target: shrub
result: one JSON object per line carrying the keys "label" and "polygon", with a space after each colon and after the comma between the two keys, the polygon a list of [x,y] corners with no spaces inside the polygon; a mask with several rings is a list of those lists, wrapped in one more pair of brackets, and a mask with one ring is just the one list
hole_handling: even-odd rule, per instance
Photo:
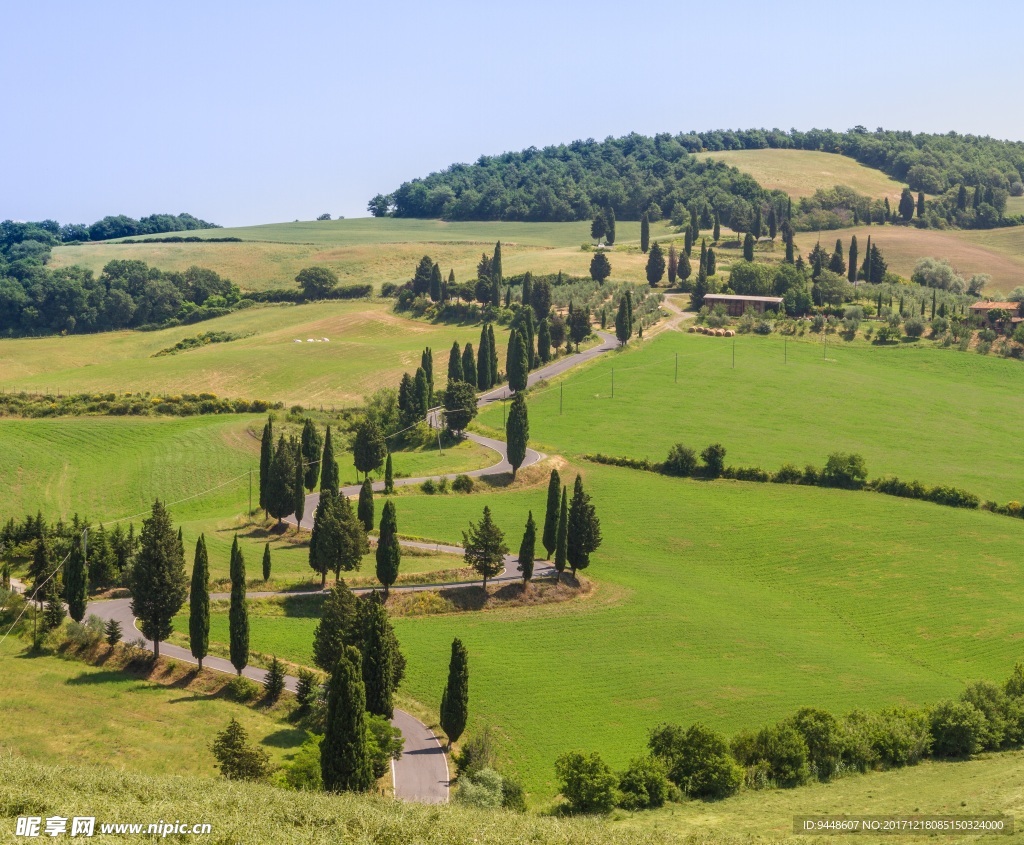
{"label": "shrub", "polygon": [[491,768],[484,768],[459,780],[459,787],[455,795],[455,802],[484,809],[496,809],[502,807],[503,797],[503,780],[500,774]]}
{"label": "shrub", "polygon": [[591,455],[584,455],[584,459],[600,464],[616,466],[645,471],[654,471],[660,467],[645,459],[637,459],[620,456],[609,456],[599,453]]}
{"label": "shrub", "polygon": [[242,676],[237,676],[225,685],[224,689],[227,696],[233,700],[242,703],[247,703],[255,700],[261,694],[261,688],[258,684],[251,680]]}
{"label": "shrub", "polygon": [[298,791],[321,792],[323,787],[321,768],[320,744],[323,738],[320,734],[307,734],[307,738],[293,756],[292,761],[281,770],[276,779],[279,784]]}
{"label": "shrub", "polygon": [[908,318],[904,324],[904,331],[907,336],[914,339],[918,339],[923,335],[925,328],[925,323],[920,317],[915,315]]}
{"label": "shrub", "polygon": [[447,494],[449,489],[449,480],[445,477],[441,477],[437,482],[436,486],[438,494]]}
{"label": "shrub", "polygon": [[649,809],[663,806],[668,797],[669,785],[665,765],[659,758],[649,755],[633,759],[629,766],[619,777],[619,806],[629,810]]}
{"label": "shrub", "polygon": [[755,761],[762,761],[767,764],[769,778],[779,786],[785,788],[799,786],[809,779],[808,754],[808,747],[800,733],[789,724],[781,723],[763,729],[757,734],[754,745]]}
{"label": "shrub", "polygon": [[863,457],[854,453],[836,453],[830,454],[820,478],[820,483],[824,486],[838,487],[846,489],[858,489],[863,487],[867,474],[866,467]]}
{"label": "shrub", "polygon": [[264,679],[263,685],[265,692],[265,696],[268,702],[273,703],[279,699],[285,688],[285,671],[283,666],[279,660],[274,656]]}
{"label": "shrub", "polygon": [[804,485],[813,486],[819,484],[821,478],[822,472],[812,465],[807,464],[804,469],[801,483]]}
{"label": "shrub", "polygon": [[736,793],[742,781],[743,773],[734,760],[726,741],[722,735],[698,723],[685,730],[675,725],[663,724],[653,730],[649,739],[648,746],[654,755],[664,761],[669,779],[679,787],[683,793],[692,797],[718,799]]}
{"label": "shrub", "polygon": [[[967,686],[960,698],[961,702],[972,704],[984,716],[984,726],[979,738],[981,750],[992,751],[997,750],[1006,744],[1009,725],[1007,717],[1010,709],[1010,701],[1004,692],[994,684],[984,681],[977,681]],[[1012,732],[1015,739],[1016,731],[1015,726]]]}
{"label": "shrub", "polygon": [[773,328],[772,323],[763,319],[759,319],[755,324],[753,328],[754,333],[761,335],[767,335],[771,333]]}
{"label": "shrub", "polygon": [[249,745],[246,731],[233,717],[226,728],[218,734],[212,746],[212,750],[218,762],[218,767],[225,778],[236,780],[264,780],[269,776],[271,769],[269,757],[262,748]]}
{"label": "shrub", "polygon": [[434,495],[437,491],[437,486],[433,480],[434,479],[427,478],[421,485],[422,492],[429,495]]}
{"label": "shrub", "polygon": [[451,488],[454,492],[463,493],[471,493],[474,488],[474,480],[469,476],[464,474],[460,474],[452,481]]}
{"label": "shrub", "polygon": [[81,624],[72,620],[68,621],[66,627],[62,630],[65,641],[79,648],[87,648],[98,644],[104,638],[104,622],[94,615],[90,615]]}
{"label": "shrub", "polygon": [[665,474],[682,477],[692,476],[697,468],[697,457],[695,451],[680,443],[678,443],[671,447],[666,460],[662,466],[662,470]]}
{"label": "shrub", "polygon": [[509,810],[515,812],[524,813],[527,811],[527,807],[524,790],[521,784],[511,778],[505,777],[503,779],[502,800],[501,805],[503,809]]}
{"label": "shrub", "polygon": [[296,692],[296,696],[299,707],[299,711],[303,713],[308,712],[315,700],[318,694],[318,676],[313,672],[307,669],[303,668],[299,670]]}
{"label": "shrub", "polygon": [[384,282],[381,287],[380,296],[386,298],[392,298],[396,296],[399,290],[399,286],[392,282]]}
{"label": "shrub", "polygon": [[489,727],[485,726],[479,734],[475,734],[462,743],[458,752],[452,756],[456,767],[457,776],[470,775],[485,768],[493,768],[495,761],[495,753]]}
{"label": "shrub", "polygon": [[704,463],[704,474],[710,478],[717,478],[721,476],[723,471],[726,452],[725,448],[720,444],[715,443],[708,446],[702,451],[701,456]]}
{"label": "shrub", "polygon": [[846,715],[843,722],[844,741],[843,754],[843,764],[848,768],[861,772],[865,772],[875,767],[878,761],[878,753],[874,743],[874,716],[863,711],[855,710]]}
{"label": "shrub", "polygon": [[370,758],[374,777],[379,779],[387,773],[391,765],[392,760],[400,760],[404,747],[404,739],[399,728],[392,726],[387,718],[367,713],[366,717],[367,737],[367,751]]}
{"label": "shrub", "polygon": [[831,779],[835,774],[840,764],[844,746],[843,732],[839,723],[831,713],[823,710],[811,708],[801,708],[789,722],[802,737],[807,748],[807,756],[812,773],[821,780]]}
{"label": "shrub", "polygon": [[930,729],[932,737],[932,752],[936,757],[957,758],[967,758],[978,752],[981,747],[981,738],[986,730],[985,717],[973,704],[966,702],[954,702],[947,700],[935,705],[930,714]]}
{"label": "shrub", "polygon": [[571,812],[582,813],[607,813],[617,804],[617,777],[596,752],[586,755],[580,752],[570,752],[560,756],[555,763],[555,772],[560,782],[560,791],[565,798]]}
{"label": "shrub", "polygon": [[1011,675],[1005,683],[1004,688],[1005,694],[1012,699],[1015,699],[1024,697],[1024,663],[1017,662]]}
{"label": "shrub", "polygon": [[916,764],[929,753],[932,743],[928,715],[922,711],[909,708],[894,707],[880,711],[872,721],[870,731],[871,745],[877,760],[884,766],[890,768]]}
{"label": "shrub", "polygon": [[949,322],[946,317],[937,316],[930,321],[931,336],[933,339],[941,336],[946,333],[949,327]]}
{"label": "shrub", "polygon": [[980,498],[973,494],[955,487],[943,486],[936,486],[927,491],[925,498],[930,501],[948,506],[972,509],[978,508],[980,504]]}
{"label": "shrub", "polygon": [[743,481],[766,483],[772,480],[772,474],[769,472],[759,467],[729,467],[723,470],[722,476],[728,478]]}
{"label": "shrub", "polygon": [[794,465],[787,463],[780,467],[780,469],[773,475],[771,480],[775,483],[788,484],[801,484],[803,475],[800,469]]}

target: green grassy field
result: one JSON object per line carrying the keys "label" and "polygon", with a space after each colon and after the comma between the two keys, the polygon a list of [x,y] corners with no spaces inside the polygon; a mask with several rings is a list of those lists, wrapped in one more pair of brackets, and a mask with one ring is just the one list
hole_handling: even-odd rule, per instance
{"label": "green grassy field", "polygon": [[[492,253],[495,242],[501,239],[505,276],[526,272],[553,273],[560,271],[587,277],[592,254],[579,248],[590,241],[589,222],[561,223],[473,222],[451,223],[435,220],[367,219],[275,224],[234,229],[218,229],[187,233],[199,237],[242,237],[245,243],[123,244],[113,241],[55,248],[52,266],[84,265],[97,273],[112,259],[138,259],[166,270],[184,270],[193,264],[214,269],[246,290],[295,287],[295,276],[304,266],[323,265],[337,273],[342,283],[372,283],[377,289],[385,282],[402,283],[410,279],[420,258],[427,253],[442,266],[445,276],[453,268],[458,282],[474,278],[482,252]],[[644,258],[637,253],[620,252],[611,257],[615,279],[644,281]],[[623,221],[617,224],[617,239],[620,245],[639,240],[639,222]],[[668,230],[664,225],[655,225],[655,233]]]}
{"label": "green grassy field", "polygon": [[199,776],[217,775],[210,746],[217,732],[223,729],[230,718],[236,718],[247,730],[251,740],[262,744],[277,764],[304,741],[304,732],[275,716],[198,691],[156,684],[115,670],[51,656],[30,656],[24,652],[25,644],[12,638],[0,647],[0,710],[5,726],[0,742],[0,759],[19,754],[39,763],[54,764],[78,763],[103,765],[107,772],[125,768],[137,772]]}
{"label": "green grassy field", "polygon": [[758,149],[699,153],[698,157],[718,160],[749,174],[763,187],[770,190],[782,190],[796,198],[809,197],[819,188],[829,188],[843,184],[862,194],[880,199],[886,197],[898,200],[904,185],[880,171],[861,164],[849,157],[820,151],[781,149]]}
{"label": "green grassy field", "polygon": [[[552,765],[559,753],[577,747],[599,750],[618,767],[641,750],[648,730],[661,721],[704,721],[729,732],[779,718],[805,704],[838,712],[896,703],[927,704],[957,693],[968,678],[1002,679],[1021,656],[1018,632],[1024,617],[1024,603],[1016,587],[1024,573],[1024,523],[1007,518],[870,494],[730,482],[700,483],[608,467],[586,466],[585,483],[598,508],[605,540],[587,575],[598,581],[595,593],[578,602],[479,613],[396,619],[395,624],[409,663],[404,692],[435,711],[443,687],[450,641],[460,636],[471,653],[471,731],[490,723],[501,740],[505,764],[523,778],[534,800],[542,802],[555,792]],[[528,508],[542,516],[546,490],[466,496],[402,498],[398,514],[402,531],[452,542],[487,502],[513,547],[518,544]],[[300,662],[308,661],[314,618],[253,619],[252,648]],[[225,619],[214,621],[212,640],[226,635]]]}
{"label": "green grassy field", "polygon": [[[872,477],[891,474],[932,484],[953,484],[998,501],[1024,498],[1024,485],[1009,454],[1014,454],[1024,376],[1020,362],[938,349],[928,342],[881,349],[864,343],[848,344],[831,335],[826,360],[822,341],[752,336],[736,337],[734,370],[731,340],[666,331],[653,340],[626,352],[608,355],[564,378],[561,392],[557,384],[531,391],[529,405],[531,442],[546,452],[569,455],[599,452],[662,461],[673,443],[682,442],[698,450],[715,441],[727,447],[727,463],[776,469],[783,463],[823,465],[829,452],[847,451],[863,453]],[[478,418],[482,425],[501,427],[500,409],[488,408]],[[615,369],[615,398],[611,399],[611,370]],[[679,361],[678,383],[674,379],[676,353]]]}
{"label": "green grassy field", "polygon": [[[128,331],[75,336],[0,340],[0,390],[39,392],[161,392],[169,394],[206,391],[225,397],[258,398],[311,407],[343,407],[361,404],[364,397],[383,385],[397,386],[404,371],[415,372],[424,347],[430,346],[439,365],[438,386],[442,386],[451,342],[479,344],[480,325],[436,325],[395,315],[387,302],[319,302],[295,306],[254,307],[200,324],[151,332]],[[156,359],[152,355],[186,338],[212,330],[251,335],[228,343],[213,344]],[[505,328],[495,328],[500,359],[508,342]],[[325,337],[330,342],[308,343],[308,339]]]}

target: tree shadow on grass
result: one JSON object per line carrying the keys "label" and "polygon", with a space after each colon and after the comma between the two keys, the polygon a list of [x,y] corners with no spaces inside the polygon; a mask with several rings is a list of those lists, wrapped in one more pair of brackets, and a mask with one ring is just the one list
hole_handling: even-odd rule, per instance
{"label": "tree shadow on grass", "polygon": [[82,673],[72,678],[66,679],[65,684],[72,686],[99,685],[116,682],[121,683],[127,681],[137,681],[141,679],[130,676],[120,671],[112,670],[104,670],[104,671],[89,673]]}
{"label": "tree shadow on grass", "polygon": [[300,747],[305,741],[307,736],[307,731],[300,728],[282,728],[261,739],[261,744],[267,746],[284,749]]}

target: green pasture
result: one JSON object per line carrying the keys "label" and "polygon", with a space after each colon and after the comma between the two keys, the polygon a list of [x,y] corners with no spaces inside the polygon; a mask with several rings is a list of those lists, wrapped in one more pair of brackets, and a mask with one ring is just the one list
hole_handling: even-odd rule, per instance
{"label": "green pasture", "polygon": [[[674,443],[681,442],[699,451],[713,441],[725,445],[729,465],[757,465],[774,471],[783,463],[823,465],[831,451],[857,452],[865,456],[870,476],[895,475],[929,484],[953,484],[1000,502],[1024,498],[1024,486],[1014,457],[1024,408],[1024,371],[1018,361],[938,349],[927,341],[882,348],[863,343],[848,344],[831,334],[826,348],[819,335],[787,340],[781,336],[739,336],[734,340],[670,331],[627,350],[602,356],[595,362],[529,394],[530,442],[547,453],[568,455],[600,453],[661,461]],[[492,406],[479,415],[481,425],[501,428],[501,410]]]}
{"label": "green pasture", "polygon": [[[1002,679],[1022,655],[1019,639],[1024,607],[1018,587],[1024,572],[1024,525],[1019,520],[871,494],[785,486],[669,479],[651,473],[588,465],[583,472],[601,518],[604,542],[586,575],[597,583],[594,593],[579,601],[521,609],[397,619],[395,624],[409,663],[404,693],[436,710],[444,682],[451,639],[460,636],[471,653],[471,732],[490,724],[500,737],[505,764],[523,778],[536,801],[554,795],[553,761],[561,752],[576,747],[599,750],[618,767],[641,750],[648,730],[660,721],[704,721],[726,731],[758,726],[807,704],[842,712],[897,703],[926,704],[957,693],[969,678]],[[540,487],[523,491],[447,497],[403,497],[397,504],[401,531],[455,543],[486,502],[513,548],[518,545],[529,508],[542,520],[546,490]],[[298,616],[252,619],[252,647],[299,662],[308,661],[315,619]],[[212,640],[226,637],[226,617],[215,619]]]}
{"label": "green pasture", "polygon": [[[397,387],[403,372],[415,372],[423,349],[429,345],[434,352],[436,385],[442,388],[452,341],[479,343],[480,325],[436,325],[395,315],[387,302],[352,301],[251,308],[196,325],[149,332],[127,331],[75,336],[0,340],[0,390],[59,393],[97,392],[210,393],[231,398],[257,398],[317,408],[343,407],[361,404],[364,397],[383,385]],[[157,358],[151,356],[183,339],[211,331],[220,331],[249,336]],[[500,357],[504,355],[507,335],[504,328],[495,328]]]}

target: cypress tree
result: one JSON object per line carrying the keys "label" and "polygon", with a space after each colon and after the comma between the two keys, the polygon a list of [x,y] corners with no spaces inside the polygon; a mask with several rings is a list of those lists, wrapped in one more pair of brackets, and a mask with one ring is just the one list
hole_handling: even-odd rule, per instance
{"label": "cypress tree", "polygon": [[315,665],[324,671],[330,673],[334,671],[341,658],[346,646],[355,645],[359,640],[359,603],[343,579],[339,579],[332,587],[324,601],[321,611],[321,617],[314,630],[313,643],[313,658]]}
{"label": "cypress tree", "polygon": [[521,349],[519,330],[514,326],[510,329],[506,357],[506,375],[510,388],[514,390],[521,389],[517,387],[525,377],[523,372],[527,367],[525,349]]}
{"label": "cypress tree", "polygon": [[301,445],[302,455],[305,466],[304,485],[307,490],[312,491],[315,487],[319,478],[321,453],[323,446],[323,442],[312,420],[307,418],[304,422],[301,438]]}
{"label": "cypress tree", "polygon": [[324,737],[320,744],[321,762],[321,773],[324,790],[328,792],[367,792],[373,785],[372,767],[367,744],[367,730],[365,721],[366,703],[366,692],[360,667],[361,657],[357,649],[349,645],[342,653],[337,665],[332,667],[328,690],[327,714]]}
{"label": "cypress tree", "polygon": [[919,219],[924,217],[925,212],[925,196],[923,192],[918,192],[916,208],[918,217]]}
{"label": "cypress tree", "polygon": [[707,275],[711,276],[715,275],[717,269],[716,262],[716,254],[713,248],[709,247],[707,253]]}
{"label": "cypress tree", "polygon": [[936,315],[937,289],[933,289],[933,295],[931,307],[930,318],[932,320],[934,320]]}
{"label": "cypress tree", "polygon": [[501,244],[499,240],[495,246],[494,254],[491,260],[491,278],[499,286],[503,283],[502,251]]}
{"label": "cypress tree", "polygon": [[305,499],[305,489],[304,485],[305,477],[305,469],[303,465],[303,454],[301,448],[301,444],[297,442],[295,445],[296,449],[295,464],[295,477],[293,483],[293,490],[294,514],[296,521],[296,532],[298,531],[304,515]]}
{"label": "cypress tree", "polygon": [[598,548],[602,542],[600,523],[590,497],[584,490],[581,476],[577,474],[574,487],[574,492],[568,512],[567,529],[567,559],[574,576],[578,570],[588,568],[590,554]]}
{"label": "cypress tree", "polygon": [[64,605],[57,584],[57,579],[52,579],[46,586],[46,603],[43,618],[43,630],[48,631],[58,628],[63,624],[65,616]]}
{"label": "cypress tree", "polygon": [[387,612],[382,603],[372,599],[364,603],[363,620],[364,634],[362,652],[362,673],[366,696],[366,708],[369,713],[389,719],[393,718],[393,698],[395,687],[395,668],[394,639],[391,633]]}
{"label": "cypress tree", "polygon": [[606,231],[606,220],[604,210],[599,210],[593,219],[591,227],[591,236],[598,244],[604,236]]}
{"label": "cypress tree", "polygon": [[692,240],[695,242],[699,236],[698,216],[695,208],[690,208],[690,227]]}
{"label": "cypress tree", "polygon": [[545,516],[542,538],[542,542],[547,553],[545,558],[550,560],[557,544],[557,533],[559,514],[560,492],[561,487],[559,474],[557,469],[552,469],[549,478]]}
{"label": "cypress tree", "polygon": [[384,493],[389,495],[394,492],[394,481],[392,456],[389,450],[386,457],[385,466]]}
{"label": "cypress tree", "polygon": [[551,357],[551,347],[550,328],[548,320],[545,318],[540,320],[538,332],[538,348],[537,353],[540,363],[544,364],[550,361]]}
{"label": "cypress tree", "polygon": [[463,351],[462,358],[462,368],[463,378],[462,380],[476,388],[478,387],[477,380],[477,375],[474,350],[471,343],[467,343]]}
{"label": "cypress tree", "polygon": [[294,451],[290,448],[281,434],[271,464],[266,496],[266,505],[269,515],[281,524],[283,517],[293,513],[295,504],[294,485],[296,476],[294,456]]}
{"label": "cypress tree", "polygon": [[616,231],[615,227],[616,223],[615,213],[613,208],[609,206],[607,209],[605,232],[605,243],[610,246],[615,243],[616,235]]}
{"label": "cypress tree", "polygon": [[688,253],[684,252],[680,256],[677,274],[680,281],[680,286],[683,287],[691,275],[692,271],[691,264],[688,255]]}
{"label": "cypress tree", "polygon": [[657,285],[665,274],[665,260],[661,246],[656,241],[650,248],[646,269],[646,276],[650,286],[653,287]]}
{"label": "cypress tree", "polygon": [[836,273],[841,276],[847,273],[847,268],[843,252],[843,247],[841,239],[837,239],[834,251],[829,261],[828,269]]}
{"label": "cypress tree", "polygon": [[264,427],[261,440],[259,486],[259,506],[267,511],[266,496],[266,491],[268,483],[271,463],[273,458],[274,445],[273,440],[273,419],[270,415]]}
{"label": "cypress tree", "polygon": [[527,408],[524,394],[518,390],[513,399],[506,423],[507,451],[508,460],[512,467],[512,478],[515,479],[517,471],[525,459],[529,434],[529,426]]}
{"label": "cypress tree", "polygon": [[915,202],[913,196],[908,188],[904,188],[901,193],[901,197],[898,206],[899,213],[905,222],[909,222],[912,218],[915,210]]}
{"label": "cypress tree", "polygon": [[533,309],[535,318],[539,321],[547,319],[551,311],[552,297],[552,290],[551,283],[545,279],[541,278],[532,282],[531,293],[531,300],[530,304]]}
{"label": "cypress tree", "polygon": [[787,221],[791,221],[792,217],[792,198],[787,196],[787,206],[786,217]]}
{"label": "cypress tree", "polygon": [[397,537],[397,526],[396,509],[393,501],[389,499],[384,506],[380,523],[379,534],[376,550],[376,576],[379,582],[384,586],[385,598],[389,595],[390,586],[397,580],[401,559],[401,547]]}
{"label": "cypress tree", "polygon": [[884,197],[884,215],[882,219],[883,225],[890,220],[892,212],[890,203],[888,197]]}
{"label": "cypress tree", "polygon": [[524,308],[529,308],[532,312],[532,300],[533,286],[532,273],[528,270],[524,275],[522,285],[521,301]]}
{"label": "cypress tree", "polygon": [[230,660],[239,676],[248,663],[249,655],[249,622],[246,595],[246,580],[244,559],[235,535],[231,551],[230,564],[231,591],[229,613],[229,646]]}
{"label": "cypress tree", "polygon": [[627,344],[631,335],[631,327],[629,323],[628,305],[626,296],[624,294],[620,299],[619,307],[615,318],[616,337],[621,346]]}
{"label": "cypress tree", "polygon": [[640,227],[640,244],[641,252],[645,254],[648,252],[650,243],[650,231],[648,215],[646,212],[641,216]]}
{"label": "cypress tree", "polygon": [[684,256],[691,256],[693,244],[692,232],[688,226],[684,232]]}
{"label": "cypress tree", "polygon": [[721,230],[719,210],[715,209],[713,219],[713,242],[717,244],[720,240]]}
{"label": "cypress tree", "polygon": [[481,334],[477,356],[477,383],[478,389],[482,391],[490,389],[493,385],[490,381],[490,354],[488,348],[489,337],[486,323],[481,330]]}
{"label": "cypress tree", "polygon": [[372,486],[368,478],[366,478],[360,488],[357,509],[357,516],[364,526],[366,531],[372,531],[374,524],[374,512],[375,508],[374,503]]}
{"label": "cypress tree", "polygon": [[670,244],[668,255],[667,272],[669,286],[674,287],[678,271],[678,256],[674,244]]}
{"label": "cypress tree", "polygon": [[752,229],[752,233],[755,239],[760,237],[763,231],[762,210],[760,202],[756,202],[754,205],[754,211]]}
{"label": "cypress tree", "polygon": [[706,275],[710,275],[708,272],[708,265],[707,260],[708,250],[707,245],[705,240],[702,240],[699,262],[699,267],[698,274],[702,272]]}
{"label": "cypress tree", "polygon": [[597,282],[602,282],[610,276],[612,268],[605,251],[596,251],[591,261],[589,267],[590,277]]}
{"label": "cypress tree", "polygon": [[556,542],[554,562],[554,567],[559,577],[563,573],[567,562],[568,546],[568,502],[567,491],[564,486],[561,493],[559,513],[556,532]]}
{"label": "cypress tree", "polygon": [[926,308],[926,304],[924,299],[921,300],[920,311],[920,315],[922,318],[925,316]]}
{"label": "cypress tree", "polygon": [[777,235],[778,230],[776,213],[774,205],[769,208],[768,219],[768,229],[769,237],[774,241]]}
{"label": "cypress tree", "polygon": [[863,269],[865,281],[871,283],[872,267],[871,237],[869,236],[867,241],[867,245]]}
{"label": "cypress tree", "polygon": [[957,198],[957,208],[962,211],[966,210],[968,198],[967,190],[965,184],[961,183],[959,187]]}
{"label": "cypress tree", "polygon": [[429,293],[431,300],[436,303],[440,301],[442,297],[442,281],[441,272],[438,264],[434,263],[432,268],[429,286]]}
{"label": "cypress tree", "polygon": [[468,654],[460,639],[456,638],[452,642],[448,679],[442,696],[440,712],[440,724],[449,739],[449,747],[460,738],[465,728],[468,717],[469,687]]}
{"label": "cypress tree", "polygon": [[486,325],[488,336],[488,350],[490,371],[489,380],[492,387],[498,383],[498,356],[493,326],[490,322]]}
{"label": "cypress tree", "polygon": [[333,450],[331,430],[329,424],[326,430],[321,461],[321,484],[320,488],[321,494],[325,492],[337,493],[339,488],[339,473]]}
{"label": "cypress tree", "polygon": [[534,567],[536,540],[536,527],[531,510],[528,514],[528,519],[525,528],[523,539],[521,543],[518,556],[519,568],[523,575],[524,585],[532,579]]}
{"label": "cypress tree", "polygon": [[858,248],[856,235],[851,236],[851,242],[849,250],[849,260],[847,270],[847,278],[850,283],[856,282],[857,274]]}
{"label": "cypress tree", "polygon": [[422,421],[430,407],[430,390],[429,385],[425,371],[422,367],[418,367],[415,374],[413,391],[416,422]]}
{"label": "cypress tree", "polygon": [[792,238],[785,241],[786,252],[785,253],[785,262],[790,264],[794,263],[794,244]]}
{"label": "cypress tree", "polygon": [[[189,598],[189,633],[191,654],[198,662],[199,670],[203,669],[203,660],[208,653],[210,620],[209,601],[209,565],[205,537],[201,534],[196,545]],[[264,559],[268,560],[269,544]]]}
{"label": "cypress tree", "polygon": [[[743,257],[745,261],[750,262],[754,261],[754,236],[749,232],[744,236],[743,247]],[[714,275],[711,272],[709,267],[709,275]]]}
{"label": "cypress tree", "polygon": [[462,354],[458,342],[454,341],[449,356],[447,381],[465,381],[462,363]]}
{"label": "cypress tree", "polygon": [[80,535],[76,534],[71,541],[71,549],[65,569],[65,596],[68,607],[68,615],[76,622],[81,622],[84,617],[88,599],[88,579],[85,556]]}
{"label": "cypress tree", "polygon": [[265,691],[266,700],[271,704],[276,703],[285,688],[285,669],[275,654],[264,678],[263,684]]}
{"label": "cypress tree", "polygon": [[265,545],[262,561],[262,573],[264,582],[269,581],[271,576],[271,554],[269,541]]}
{"label": "cypress tree", "polygon": [[489,507],[485,506],[479,523],[470,522],[468,531],[463,532],[464,561],[482,576],[485,592],[487,578],[499,575],[504,569],[504,557],[509,551],[504,541],[504,534],[494,522]]}
{"label": "cypress tree", "polygon": [[432,355],[432,351],[430,347],[426,347],[421,356],[421,366],[424,371],[429,388],[428,402],[425,411],[432,403],[432,396],[434,384],[433,366]]}
{"label": "cypress tree", "polygon": [[151,516],[143,521],[138,552],[129,571],[128,585],[132,594],[131,613],[140,620],[143,635],[154,642],[154,656],[159,659],[159,642],[168,637],[173,630],[172,620],[184,603],[187,593],[187,583],[182,552],[168,512],[162,502],[156,500],[152,507]]}

